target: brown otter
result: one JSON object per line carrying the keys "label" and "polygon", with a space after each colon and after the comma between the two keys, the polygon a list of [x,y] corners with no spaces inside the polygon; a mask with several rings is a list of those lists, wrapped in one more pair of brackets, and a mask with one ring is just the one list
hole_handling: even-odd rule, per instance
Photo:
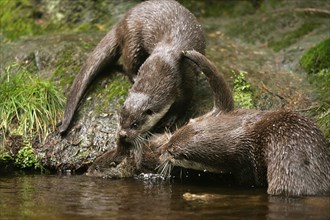
{"label": "brown otter", "polygon": [[[170,133],[165,132],[165,133],[154,135],[149,138],[147,142],[139,143],[135,146],[140,149],[137,151],[130,148],[120,146],[118,142],[116,148],[108,151],[97,158],[94,162],[88,169],[86,175],[90,176],[108,178],[118,178],[131,177],[142,172],[148,172],[146,173],[154,172],[159,165],[159,158],[160,154],[158,148],[169,140],[171,135]],[[209,64],[202,66],[203,62],[199,62],[201,67],[196,66],[194,61],[187,59],[187,64],[202,71],[206,75],[209,82],[213,87],[218,88],[217,90],[213,90],[214,94],[214,102],[216,106],[211,114],[219,114],[219,112],[227,112],[233,110],[234,106],[234,102],[229,88],[221,74],[217,75],[215,65]],[[220,76],[220,80],[216,78]]]}
{"label": "brown otter", "polygon": [[[330,192],[330,155],[326,148],[326,142],[320,130],[309,120],[294,112],[282,111],[237,110],[221,114],[221,106],[223,106],[223,100],[215,98],[215,109],[219,109],[220,114],[208,114],[192,120],[173,134],[169,141],[162,146],[160,159],[162,164],[161,172],[165,175],[170,174],[172,166],[177,166],[199,170],[206,170],[217,173],[232,173],[240,184],[248,186],[268,186],[267,192],[272,195],[282,195],[293,196],[326,194]],[[203,55],[195,51],[189,51],[184,54],[188,59],[194,62],[204,71],[215,70],[215,66],[206,59]],[[213,71],[207,71],[211,73],[215,73],[218,80],[223,80],[220,73]],[[212,89],[216,95],[219,88],[211,84]]]}
{"label": "brown otter", "polygon": [[139,3],[127,13],[100,42],[89,57],[77,76],[71,88],[67,101],[63,122],[59,130],[63,134],[68,128],[79,103],[84,93],[94,77],[106,66],[115,65],[120,57],[125,72],[134,83],[120,113],[120,123],[117,134],[119,140],[123,145],[136,144],[140,137],[154,127],[162,127],[172,124],[181,113],[186,109],[191,97],[191,91],[194,84],[194,76],[186,64],[181,62],[180,55],[182,50],[194,49],[204,54],[205,41],[203,32],[195,17],[185,8],[175,1],[171,0],[153,0]]}
{"label": "brown otter", "polygon": [[154,135],[149,138],[148,141],[144,142],[141,146],[143,149],[141,150],[142,154],[138,163],[136,160],[135,151],[131,150],[133,149],[119,147],[112,149],[106,152],[96,159],[92,165],[88,169],[86,173],[87,176],[107,178],[123,178],[132,177],[141,173],[150,173],[155,172],[155,168],[159,165],[159,157],[160,155],[158,149],[162,144],[169,140],[169,137],[167,133],[163,133],[165,134]]}

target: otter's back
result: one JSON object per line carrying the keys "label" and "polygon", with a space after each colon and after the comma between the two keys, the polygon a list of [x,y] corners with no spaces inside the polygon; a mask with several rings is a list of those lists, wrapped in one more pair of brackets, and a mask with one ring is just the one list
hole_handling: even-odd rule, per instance
{"label": "otter's back", "polygon": [[125,19],[127,23],[127,29],[131,32],[135,32],[137,28],[140,28],[139,32],[142,43],[145,48],[149,49],[148,53],[150,54],[154,48],[158,46],[161,41],[161,46],[167,45],[172,48],[176,48],[181,51],[182,50],[194,49],[204,54],[205,46],[205,41],[203,31],[200,25],[193,14],[181,5],[175,1],[169,0],[153,0],[141,3],[129,11]]}
{"label": "otter's back", "polygon": [[267,127],[262,126],[257,129],[264,129],[260,133],[262,137],[261,143],[264,143],[266,160],[268,165],[267,169],[268,189],[269,194],[277,195],[281,194],[290,195],[307,195],[324,194],[330,190],[330,156],[326,149],[326,142],[320,130],[316,127],[314,123],[294,112],[284,112],[278,111],[266,116],[269,120],[263,120]]}

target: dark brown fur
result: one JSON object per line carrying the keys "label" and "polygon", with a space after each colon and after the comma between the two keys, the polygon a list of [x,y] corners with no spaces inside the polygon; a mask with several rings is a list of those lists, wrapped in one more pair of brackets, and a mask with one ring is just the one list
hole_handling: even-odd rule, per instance
{"label": "dark brown fur", "polygon": [[163,127],[169,125],[186,109],[191,97],[192,89],[194,82],[194,75],[188,65],[181,61],[180,54],[182,50],[194,49],[204,54],[205,41],[202,29],[192,14],[177,2],[170,0],[154,0],[141,3],[130,10],[122,20],[118,22],[100,42],[87,60],[73,84],[68,97],[63,121],[59,130],[62,134],[68,129],[81,98],[94,77],[107,66],[114,66],[120,57],[125,72],[134,83],[125,102],[120,115],[120,125],[118,129],[118,139],[124,143],[134,143],[138,137],[153,128],[160,120]]}
{"label": "dark brown fur", "polygon": [[[268,186],[268,193],[272,195],[285,195],[292,196],[329,194],[330,190],[330,155],[326,148],[326,142],[320,130],[309,120],[294,112],[286,111],[267,111],[245,110],[230,111],[224,114],[219,108],[218,114],[208,114],[192,120],[186,125],[174,133],[170,140],[161,147],[162,154],[160,158],[163,165],[163,171],[166,176],[174,165],[199,170],[206,170],[217,173],[232,173],[241,185],[252,186]],[[210,73],[214,73],[214,66],[200,53],[193,51],[189,51],[184,54],[188,59],[193,60],[198,66],[202,66],[206,69],[211,69]],[[223,101],[215,97],[215,110],[224,105]],[[211,85],[215,95],[219,88]],[[218,80],[222,78],[217,76]]]}

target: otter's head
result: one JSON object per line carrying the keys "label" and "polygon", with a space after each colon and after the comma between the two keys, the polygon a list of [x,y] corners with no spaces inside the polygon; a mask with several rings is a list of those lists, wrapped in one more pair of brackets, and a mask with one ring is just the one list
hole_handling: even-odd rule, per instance
{"label": "otter's head", "polygon": [[[159,149],[160,157],[159,156],[160,164],[158,170],[162,176],[166,177],[170,176],[173,167],[179,167],[183,168],[203,171],[205,170],[217,173],[223,171],[213,164],[218,164],[216,163],[212,163],[213,160],[218,161],[223,160],[215,154],[216,152],[213,147],[209,137],[208,131],[205,132],[205,128],[209,126],[214,126],[202,120],[206,119],[203,117],[199,117],[201,118],[191,119],[188,124],[182,127],[172,134],[168,141],[162,145]],[[216,120],[216,118],[211,116],[208,120]],[[221,152],[222,148],[217,150]],[[216,141],[216,138],[213,139]]]}
{"label": "otter's head", "polygon": [[189,154],[189,148],[191,145],[191,141],[194,137],[195,132],[192,126],[190,126],[190,122],[178,130],[168,138],[158,150],[159,150],[160,155],[159,159],[160,163],[158,170],[159,170],[160,174],[166,177],[170,176],[173,166],[180,166],[186,168],[193,168],[188,163],[190,155]]}
{"label": "otter's head", "polygon": [[181,78],[178,72],[178,61],[174,60],[170,57],[158,55],[156,54],[149,57],[141,67],[135,82],[131,89],[127,98],[124,103],[123,107],[120,114],[120,120],[117,132],[117,140],[123,145],[137,145],[144,138],[145,134],[157,124],[165,115],[169,110],[174,102],[179,98],[179,87]]}

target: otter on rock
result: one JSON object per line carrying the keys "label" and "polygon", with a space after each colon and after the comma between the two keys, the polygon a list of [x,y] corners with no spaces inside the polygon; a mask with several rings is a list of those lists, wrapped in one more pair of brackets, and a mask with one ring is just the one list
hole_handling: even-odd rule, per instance
{"label": "otter on rock", "polygon": [[[169,175],[173,166],[202,170],[217,173],[231,173],[239,183],[245,186],[268,186],[267,193],[273,195],[299,196],[306,195],[324,195],[330,193],[330,155],[326,148],[326,142],[320,130],[309,120],[294,112],[286,111],[276,111],[236,110],[223,113],[224,100],[232,97],[215,97],[214,113],[210,113],[192,120],[173,134],[168,142],[160,148],[161,154],[160,158],[162,165],[160,169],[165,176]],[[229,91],[227,88],[216,88],[214,80],[219,80],[218,84],[226,86],[220,73],[217,72],[215,66],[203,55],[195,51],[186,51],[184,56],[196,64],[208,76],[213,74],[211,87],[215,95],[219,95],[219,89]]]}
{"label": "otter on rock", "polygon": [[65,133],[69,126],[79,103],[87,88],[93,79],[101,70],[110,65],[115,66],[120,57],[125,72],[134,83],[120,113],[120,122],[117,133],[117,139],[124,145],[135,145],[151,128],[171,126],[182,113],[187,109],[187,105],[190,101],[195,80],[195,74],[191,73],[190,65],[181,61],[181,51],[194,49],[201,53],[205,52],[205,41],[203,32],[201,27],[192,13],[175,1],[171,0],[150,0],[139,4],[130,10],[99,43],[91,54],[75,79],[68,97],[63,121],[59,129],[60,133]]}

